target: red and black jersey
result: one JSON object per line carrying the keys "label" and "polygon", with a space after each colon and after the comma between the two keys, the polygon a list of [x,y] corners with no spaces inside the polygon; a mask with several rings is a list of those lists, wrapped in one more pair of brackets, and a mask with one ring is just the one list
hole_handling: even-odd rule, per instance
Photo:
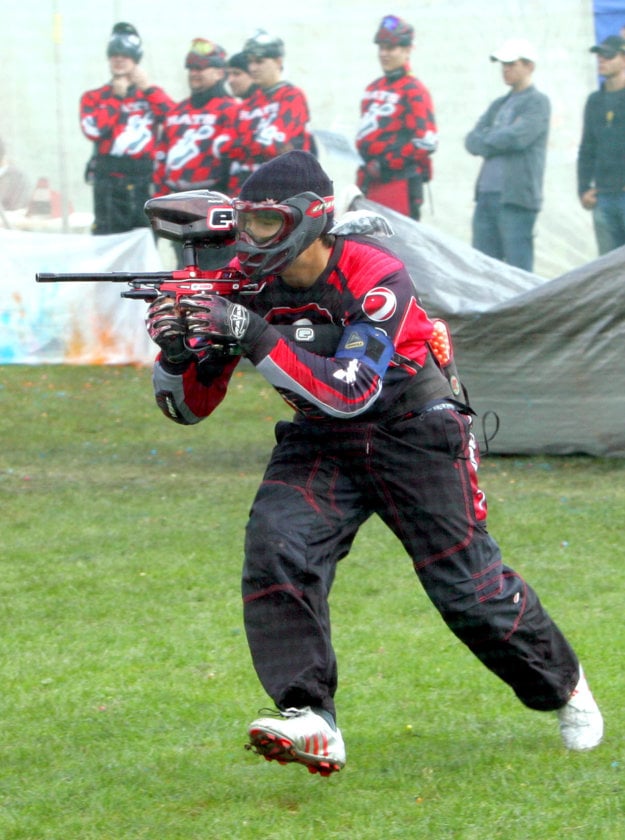
{"label": "red and black jersey", "polygon": [[301,90],[288,82],[283,81],[269,89],[256,89],[249,98],[241,103],[238,111],[235,136],[232,142],[223,148],[223,154],[232,160],[231,175],[228,193],[233,196],[237,194],[245,179],[263,163],[293,149],[308,151],[314,150],[309,126],[310,118],[306,97]]}
{"label": "red and black jersey", "polygon": [[176,103],[159,87],[154,86],[142,90],[131,84],[125,97],[114,95],[112,86],[108,84],[100,88],[88,91],[80,99],[80,122],[82,130],[86,137],[95,143],[97,154],[133,158],[154,157],[158,126]]}
{"label": "red and black jersey", "polygon": [[[380,330],[392,341],[394,353],[391,363],[382,380],[371,366],[346,357],[317,355],[274,329],[267,329],[248,356],[258,370],[300,414],[316,419],[345,419],[364,414],[374,408],[376,417],[394,413],[400,395],[421,377],[424,384],[415,399],[418,406],[436,397],[450,395],[446,380],[438,368],[424,367],[430,358],[428,344],[433,332],[433,324],[419,303],[412,280],[403,263],[377,241],[362,237],[338,237],[326,269],[313,286],[305,290],[291,288],[278,276],[266,277],[260,290],[251,297],[244,297],[241,302],[272,325],[334,324],[347,333],[359,324]],[[232,364],[207,384],[203,384],[199,365],[194,362],[180,375],[169,374],[156,362],[154,382],[160,405],[169,416],[183,423],[195,423],[212,412],[223,398],[233,368]]]}
{"label": "red and black jersey", "polygon": [[232,139],[239,105],[235,99],[226,93],[222,83],[200,94],[194,94],[174,107],[165,118],[156,153],[157,162],[154,179],[156,187],[156,195],[191,189],[211,189],[225,192],[227,188],[228,163],[221,155],[221,147]]}
{"label": "red and black jersey", "polygon": [[380,165],[381,180],[387,181],[406,178],[418,173],[422,175],[424,180],[430,180],[432,172],[430,156],[437,148],[437,133],[433,106],[430,94],[426,87],[406,69],[377,78],[366,88],[361,104],[361,118],[356,140],[356,146],[365,163],[375,159]]}

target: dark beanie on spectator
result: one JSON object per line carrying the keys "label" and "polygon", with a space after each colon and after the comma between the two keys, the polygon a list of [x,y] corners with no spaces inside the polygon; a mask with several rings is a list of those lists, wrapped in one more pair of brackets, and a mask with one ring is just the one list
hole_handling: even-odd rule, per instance
{"label": "dark beanie on spectator", "polygon": [[228,59],[227,66],[241,70],[247,73],[249,72],[249,67],[247,57],[244,52],[240,52],[233,55]]}
{"label": "dark beanie on spectator", "polygon": [[114,25],[107,46],[107,55],[109,58],[115,55],[120,55],[128,57],[139,64],[143,55],[142,42],[137,30],[133,25],[126,22],[119,22]]}

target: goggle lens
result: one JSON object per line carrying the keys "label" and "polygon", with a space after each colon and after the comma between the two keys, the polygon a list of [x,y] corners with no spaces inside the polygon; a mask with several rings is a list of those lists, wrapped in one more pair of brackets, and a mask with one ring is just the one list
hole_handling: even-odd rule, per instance
{"label": "goggle lens", "polygon": [[266,244],[279,235],[284,223],[284,219],[282,215],[276,211],[266,210],[260,210],[248,212],[242,211],[237,214],[237,229],[245,233],[258,244]]}

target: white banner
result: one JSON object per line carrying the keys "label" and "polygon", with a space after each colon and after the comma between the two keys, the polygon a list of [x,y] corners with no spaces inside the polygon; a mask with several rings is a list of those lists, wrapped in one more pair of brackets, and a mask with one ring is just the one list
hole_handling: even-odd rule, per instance
{"label": "white banner", "polygon": [[64,273],[139,272],[162,270],[162,262],[150,230],[146,228],[122,234],[102,236],[38,233],[0,230],[0,287],[2,291],[0,306],[0,364],[62,364],[150,364],[158,350],[147,335],[144,324],[146,305],[143,301],[122,299],[119,294],[126,289],[126,284],[102,282],[37,283],[35,277],[38,272]]}

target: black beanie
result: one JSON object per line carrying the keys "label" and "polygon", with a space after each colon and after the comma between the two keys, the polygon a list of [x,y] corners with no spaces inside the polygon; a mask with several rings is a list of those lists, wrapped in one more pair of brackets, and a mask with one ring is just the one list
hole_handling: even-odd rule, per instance
{"label": "black beanie", "polygon": [[233,55],[228,59],[227,64],[228,67],[236,68],[243,71],[247,73],[249,72],[249,67],[247,57],[242,51]]}
{"label": "black beanie", "polygon": [[[283,154],[263,164],[247,178],[242,187],[239,197],[242,201],[262,202],[269,200],[280,202],[305,192],[313,192],[321,198],[333,198],[333,183],[322,168],[315,156],[308,152],[294,150]],[[333,201],[327,212],[327,221],[324,233],[331,228],[333,221]]]}
{"label": "black beanie", "polygon": [[120,55],[126,56],[139,63],[143,55],[142,42],[137,30],[133,25],[126,22],[118,22],[113,28],[107,46],[107,56]]}

